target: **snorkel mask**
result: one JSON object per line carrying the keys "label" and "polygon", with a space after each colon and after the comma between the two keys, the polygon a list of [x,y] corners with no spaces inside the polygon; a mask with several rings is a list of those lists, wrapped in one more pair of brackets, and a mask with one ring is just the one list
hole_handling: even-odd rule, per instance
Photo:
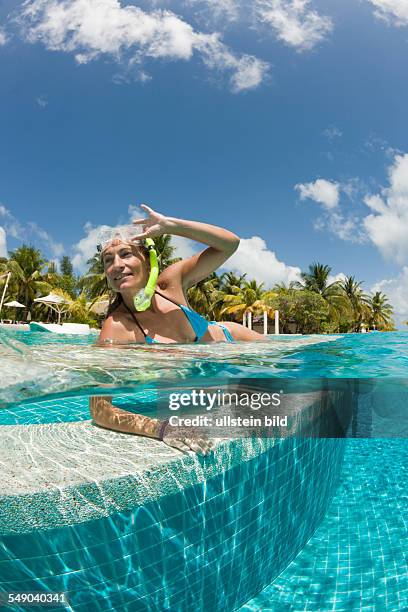
{"label": "snorkel mask", "polygon": [[134,238],[135,227],[123,226],[114,229],[105,227],[100,231],[100,242],[97,246],[98,252],[102,253],[106,247],[114,241],[118,240],[138,246],[144,245],[149,251],[150,271],[148,281],[145,287],[138,292],[134,298],[134,306],[137,311],[146,311],[150,306],[155,290],[159,273],[159,269],[157,253],[155,247],[154,241],[150,238],[143,240],[138,240]]}

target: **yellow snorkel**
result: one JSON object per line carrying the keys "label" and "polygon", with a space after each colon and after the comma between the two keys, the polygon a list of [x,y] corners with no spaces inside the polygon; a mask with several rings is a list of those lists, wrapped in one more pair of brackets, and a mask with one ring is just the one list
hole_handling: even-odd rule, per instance
{"label": "yellow snorkel", "polygon": [[145,287],[137,293],[133,300],[135,309],[138,311],[144,311],[148,309],[151,303],[155,290],[159,273],[158,260],[154,242],[151,238],[146,238],[145,245],[149,251],[150,269],[150,273],[148,281]]}

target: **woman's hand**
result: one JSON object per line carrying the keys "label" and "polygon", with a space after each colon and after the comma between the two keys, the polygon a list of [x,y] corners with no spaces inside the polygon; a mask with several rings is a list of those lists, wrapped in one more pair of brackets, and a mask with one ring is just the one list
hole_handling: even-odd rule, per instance
{"label": "woman's hand", "polygon": [[163,440],[167,445],[178,449],[182,451],[193,451],[201,455],[208,455],[213,449],[214,445],[213,441],[193,431],[186,433],[180,430],[180,428],[167,425],[163,436]]}
{"label": "woman's hand", "polygon": [[175,263],[171,268],[175,274],[176,265],[183,289],[187,289],[208,276],[225,262],[236,250],[239,244],[239,238],[233,233],[225,229],[205,223],[168,217],[156,212],[146,205],[140,205],[147,214],[147,218],[134,220],[133,224],[143,226],[143,232],[133,239],[138,240],[148,238],[154,238],[166,234],[179,236],[205,244],[209,247],[187,259]]}
{"label": "woman's hand", "polygon": [[193,451],[199,454],[204,455],[208,454],[213,449],[213,442],[205,437],[190,429],[186,432],[177,427],[173,427],[168,424],[165,427],[163,437],[160,435],[164,422],[143,415],[129,412],[112,405],[112,396],[91,396],[89,402],[90,410],[92,418],[99,426],[121,432],[136,434],[156,439],[162,439],[167,445],[178,449],[182,451]]}
{"label": "woman's hand", "polygon": [[145,218],[136,219],[132,221],[133,225],[142,225],[142,233],[134,237],[135,240],[157,237],[169,232],[170,226],[169,219],[165,216],[155,211],[143,203],[140,207],[149,215]]}

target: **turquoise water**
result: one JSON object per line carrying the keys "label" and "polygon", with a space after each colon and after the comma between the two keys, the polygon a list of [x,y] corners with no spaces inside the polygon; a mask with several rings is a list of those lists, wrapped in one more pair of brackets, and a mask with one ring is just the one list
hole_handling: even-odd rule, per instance
{"label": "turquoise water", "polygon": [[0,390],[0,406],[21,399],[41,397],[51,393],[100,388],[109,385],[115,388],[161,379],[178,380],[185,379],[192,380],[211,377],[229,377],[267,378],[272,376],[301,378],[312,377],[347,378],[376,377],[406,377],[408,370],[408,334],[403,332],[368,334],[352,334],[340,336],[269,336],[265,342],[208,345],[171,345],[120,347],[109,349],[93,347],[95,336],[61,336],[36,332],[11,332],[0,329],[0,351],[2,383]]}
{"label": "turquoise water", "polygon": [[[60,336],[27,332],[0,332],[1,385],[0,397],[0,430],[13,432],[9,439],[18,439],[18,432],[42,423],[51,440],[69,430],[57,429],[85,423],[89,419],[88,396],[94,392],[113,394],[118,406],[143,412],[153,400],[156,381],[185,381],[194,386],[207,379],[284,377],[296,380],[323,377],[339,380],[362,378],[359,409],[364,418],[349,425],[357,435],[371,435],[373,439],[294,441],[290,453],[282,441],[268,453],[236,469],[133,510],[51,531],[36,529],[3,536],[0,548],[0,573],[4,590],[67,590],[76,610],[117,610],[143,612],[168,610],[227,611],[242,607],[245,612],[384,611],[408,610],[408,470],[407,414],[408,334],[404,332],[296,337],[271,337],[259,344],[114,347],[108,350],[93,347],[95,336]],[[393,422],[390,439],[379,439],[387,418]],[[179,477],[167,471],[162,482]],[[52,443],[46,450],[53,460]],[[7,509],[12,501],[0,499]],[[12,457],[6,454],[5,469]],[[69,434],[65,442],[69,451]]]}
{"label": "turquoise water", "polygon": [[[234,345],[219,344],[215,345],[169,345],[147,348],[147,354],[153,350],[163,359],[164,355],[168,355],[172,362],[179,360],[183,363],[188,355],[197,363],[196,376],[208,375],[206,371],[199,371],[200,366],[207,363],[207,368],[213,367],[215,375],[220,374],[227,361],[233,368],[230,373],[242,376],[251,375],[256,377],[271,376],[349,377],[406,376],[408,369],[408,332],[400,332],[334,335],[298,336],[268,336],[267,341],[259,343],[238,343]],[[69,350],[69,346],[82,347],[83,354],[92,364],[92,359],[85,347],[91,347],[95,340],[95,336],[68,336],[35,332],[18,332],[6,332],[11,340],[28,347],[58,347],[59,352]],[[138,357],[146,356],[146,347],[142,345],[134,345]],[[5,332],[0,329],[0,342],[5,336]]]}
{"label": "turquoise water", "polygon": [[[2,536],[0,547],[0,573],[5,591],[49,590],[65,592],[74,611],[105,610],[135,612],[187,611],[222,612],[236,609],[280,573],[304,546],[324,516],[338,482],[344,451],[345,440],[280,440],[252,459],[241,461],[192,486],[183,486],[179,475],[180,471],[194,470],[199,474],[201,466],[212,463],[230,465],[235,447],[219,452],[216,456],[184,466],[180,461],[167,469],[165,478],[176,482],[176,493],[165,492],[157,499],[107,517],[47,530],[30,530],[20,520],[13,533]],[[132,485],[150,490],[157,482],[153,471],[149,483],[142,479]],[[96,496],[91,501],[98,503]]]}
{"label": "turquoise water", "polygon": [[244,605],[240,612],[344,611],[389,612],[408,610],[408,577],[407,566],[408,554],[407,531],[408,507],[408,444],[406,440],[348,440],[339,487],[325,517],[309,541],[299,554],[273,583]]}

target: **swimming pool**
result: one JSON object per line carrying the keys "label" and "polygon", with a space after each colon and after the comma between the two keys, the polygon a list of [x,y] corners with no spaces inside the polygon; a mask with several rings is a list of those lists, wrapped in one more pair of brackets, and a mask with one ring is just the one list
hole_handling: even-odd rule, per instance
{"label": "swimming pool", "polygon": [[93,347],[95,336],[71,336],[53,335],[37,332],[11,332],[0,328],[0,351],[2,383],[0,387],[0,405],[20,399],[43,396],[55,392],[69,392],[108,385],[121,387],[162,379],[199,379],[211,377],[236,377],[267,378],[273,376],[305,378],[310,377],[348,378],[406,377],[408,370],[408,332],[319,336],[269,336],[266,342],[210,345],[159,345],[152,347],[136,344],[133,349],[115,348],[108,350]]}
{"label": "swimming pool", "polygon": [[[244,606],[243,610],[404,610],[408,606],[406,526],[408,444],[400,435],[406,424],[405,381],[408,359],[408,336],[402,333],[388,334],[272,338],[257,345],[178,346],[146,348],[102,350],[90,347],[93,338],[52,337],[25,332],[3,335],[0,424],[2,477],[0,504],[1,522],[0,573],[3,591],[65,591],[73,610],[233,610]],[[283,376],[294,381],[289,393],[299,398],[298,436],[287,438],[251,438],[220,441],[213,456],[202,458],[181,453],[154,440],[103,430],[89,422],[88,395],[94,392],[114,394],[115,404],[147,412],[159,381],[183,381],[193,386],[207,380],[264,379]],[[303,379],[327,376],[345,384],[324,391],[349,431],[374,439],[315,438],[299,434],[303,426],[310,426],[310,415],[321,414],[322,396],[300,388]],[[347,396],[347,378],[367,378],[358,394],[359,422]],[[402,401],[383,403],[395,391]],[[321,431],[321,422],[313,415],[314,426]]]}

